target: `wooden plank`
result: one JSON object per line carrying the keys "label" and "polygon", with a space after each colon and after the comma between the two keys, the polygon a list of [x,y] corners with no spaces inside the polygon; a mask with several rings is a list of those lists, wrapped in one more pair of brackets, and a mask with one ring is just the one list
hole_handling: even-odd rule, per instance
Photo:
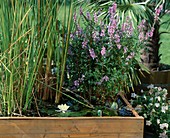
{"label": "wooden plank", "polygon": [[1,135],[0,134],[1,138],[143,138],[143,135],[139,134],[106,134],[90,135],[89,134],[83,135],[62,135],[58,134],[60,135],[52,134],[46,134],[42,135],[44,134],[38,135],[28,135],[25,134],[21,135]]}
{"label": "wooden plank", "polygon": [[18,117],[20,118],[0,118],[0,138],[9,138],[7,137],[14,138],[47,138],[85,138],[89,137],[96,138],[124,138],[126,136],[130,138],[130,137],[141,138],[143,137],[143,133],[144,119],[141,117],[90,117],[70,118],[72,117],[66,118],[52,118],[54,117],[44,118],[39,117],[37,118],[22,118]]}

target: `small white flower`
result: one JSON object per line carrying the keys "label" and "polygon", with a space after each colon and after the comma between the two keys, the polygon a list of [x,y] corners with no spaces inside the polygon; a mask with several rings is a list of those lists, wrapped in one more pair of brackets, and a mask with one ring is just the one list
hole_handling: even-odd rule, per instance
{"label": "small white flower", "polygon": [[150,121],[146,121],[146,125],[149,126],[153,123]]}
{"label": "small white flower", "polygon": [[157,124],[160,124],[160,119],[157,119]]}
{"label": "small white flower", "polygon": [[151,84],[146,87],[149,89],[153,89],[155,87],[153,86],[155,85]]}
{"label": "small white flower", "polygon": [[142,97],[146,100],[147,99],[145,95]]}
{"label": "small white flower", "polygon": [[141,94],[142,93],[145,91],[141,90]]}
{"label": "small white flower", "polygon": [[145,107],[148,107],[148,105],[144,104]]}
{"label": "small white flower", "polygon": [[166,90],[164,87],[163,92],[167,93],[167,88]]}
{"label": "small white flower", "polygon": [[155,103],[155,106],[158,108],[160,105],[160,103]]}
{"label": "small white flower", "polygon": [[167,134],[165,133],[167,132],[164,132],[159,134],[159,138],[168,138]]}
{"label": "small white flower", "polygon": [[144,118],[147,118],[147,114],[143,114]]}
{"label": "small white flower", "polygon": [[168,93],[167,91],[168,90],[164,88],[163,90],[164,94],[163,96],[166,97]]}
{"label": "small white flower", "polygon": [[137,112],[141,112],[142,110],[142,105],[137,105],[135,108],[135,109]]}
{"label": "small white flower", "polygon": [[152,109],[151,113],[155,113],[156,112],[155,109]]}
{"label": "small white flower", "polygon": [[161,112],[165,113],[166,111],[167,109],[168,111],[168,106],[163,106],[162,105]]}
{"label": "small white flower", "polygon": [[111,106],[111,109],[115,110],[118,109],[118,104],[115,102],[113,102]]}
{"label": "small white flower", "polygon": [[164,97],[162,97],[163,102],[165,100],[167,99]]}
{"label": "small white flower", "polygon": [[64,105],[62,104],[57,106],[59,107],[57,108],[59,108],[61,112],[65,113],[68,109],[70,106],[67,106],[65,103]]}
{"label": "small white flower", "polygon": [[149,103],[149,106],[153,106],[153,104],[151,103]]}
{"label": "small white flower", "polygon": [[154,98],[156,99],[160,102],[161,101],[161,97],[159,96]]}
{"label": "small white flower", "polygon": [[153,89],[149,90],[149,94],[152,95],[153,94],[153,90],[151,90]]}
{"label": "small white flower", "polygon": [[131,97],[134,98],[138,97],[137,96],[135,93],[131,93]]}
{"label": "small white flower", "polygon": [[160,95],[161,93],[160,92],[156,92],[155,95],[156,97]]}
{"label": "small white flower", "polygon": [[160,87],[158,87],[158,91],[161,91],[163,89]]}
{"label": "small white flower", "polygon": [[159,138],[168,138],[168,137],[165,130],[164,132],[159,134]]}
{"label": "small white flower", "polygon": [[152,98],[151,96],[150,101],[153,101],[153,97]]}
{"label": "small white flower", "polygon": [[162,123],[164,124],[160,124],[160,129],[168,129],[168,125],[169,127],[168,123]]}

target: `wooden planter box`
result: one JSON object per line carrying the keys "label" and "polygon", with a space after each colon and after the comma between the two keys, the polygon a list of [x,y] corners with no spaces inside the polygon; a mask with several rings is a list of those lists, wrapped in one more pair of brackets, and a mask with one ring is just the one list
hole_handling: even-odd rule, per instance
{"label": "wooden planter box", "polygon": [[139,85],[140,90],[141,89],[145,89],[144,90],[146,89],[148,85],[152,84],[157,87],[159,87],[166,88],[168,92],[168,98],[170,98],[170,70],[166,70],[162,71],[150,71],[150,74],[146,73],[148,72],[142,71],[142,75],[139,71],[139,77],[141,81],[141,85]]}
{"label": "wooden planter box", "polygon": [[0,120],[0,138],[143,138],[144,124],[144,118],[142,117],[65,117],[61,118],[57,117],[1,117]]}

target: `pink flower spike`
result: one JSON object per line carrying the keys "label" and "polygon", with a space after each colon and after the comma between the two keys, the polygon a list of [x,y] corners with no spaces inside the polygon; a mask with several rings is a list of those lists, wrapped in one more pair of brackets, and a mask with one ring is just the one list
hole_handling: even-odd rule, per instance
{"label": "pink flower spike", "polygon": [[124,53],[126,53],[128,49],[127,47],[124,47]]}
{"label": "pink flower spike", "polygon": [[103,57],[106,53],[106,49],[103,45],[101,52],[101,54]]}
{"label": "pink flower spike", "polygon": [[97,23],[98,22],[98,18],[97,13],[94,13],[94,22]]}
{"label": "pink flower spike", "polygon": [[121,47],[121,45],[119,44],[117,44],[117,48],[120,49]]}
{"label": "pink flower spike", "polygon": [[82,44],[82,48],[86,48],[87,46],[88,41],[87,43],[87,41],[83,41]]}
{"label": "pink flower spike", "polygon": [[106,81],[106,82],[109,81],[109,77],[105,75],[101,80],[101,82]]}
{"label": "pink flower spike", "polygon": [[96,57],[94,50],[95,49],[89,49],[90,55],[92,57],[93,61]]}
{"label": "pink flower spike", "polygon": [[102,37],[105,36],[105,30],[103,30],[105,29],[101,30],[100,36]]}

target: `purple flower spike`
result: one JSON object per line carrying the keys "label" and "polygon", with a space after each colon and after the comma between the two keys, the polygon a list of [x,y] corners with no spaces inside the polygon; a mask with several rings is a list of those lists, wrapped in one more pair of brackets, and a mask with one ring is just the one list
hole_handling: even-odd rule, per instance
{"label": "purple flower spike", "polygon": [[83,15],[83,10],[81,6],[80,9],[80,15]]}
{"label": "purple flower spike", "polygon": [[92,57],[93,61],[96,57],[95,53],[93,48],[91,49],[89,49],[90,55]]}
{"label": "purple flower spike", "polygon": [[127,52],[128,48],[126,47],[124,47],[124,54]]}
{"label": "purple flower spike", "polygon": [[90,20],[91,20],[91,16],[89,12],[87,12],[87,19]]}
{"label": "purple flower spike", "polygon": [[121,47],[121,45],[119,44],[117,44],[117,48],[120,49]]}
{"label": "purple flower spike", "polygon": [[102,79],[101,81],[104,82],[102,81],[107,81],[105,82],[109,81],[109,77],[105,75]]}
{"label": "purple flower spike", "polygon": [[83,41],[82,44],[82,48],[87,48],[87,44],[88,42],[87,41]]}
{"label": "purple flower spike", "polygon": [[97,23],[98,22],[98,18],[97,13],[94,13],[94,22]]}
{"label": "purple flower spike", "polygon": [[149,33],[149,34],[150,39],[153,35],[154,31],[154,27],[152,27],[150,32]]}
{"label": "purple flower spike", "polygon": [[142,32],[141,31],[138,37],[140,42],[142,42],[144,39],[144,33]]}
{"label": "purple flower spike", "polygon": [[115,34],[115,42],[118,43],[120,42],[120,36],[117,34]]}
{"label": "purple flower spike", "polygon": [[101,52],[101,54],[103,57],[106,53],[106,49],[103,45]]}
{"label": "purple flower spike", "polygon": [[75,23],[77,19],[76,11],[73,16],[73,19]]}
{"label": "purple flower spike", "polygon": [[109,8],[109,12],[112,16],[114,14],[117,8],[117,4],[115,3],[113,3],[112,7]]}
{"label": "purple flower spike", "polygon": [[101,30],[100,36],[102,37],[105,36],[105,30],[103,30],[105,29]]}

